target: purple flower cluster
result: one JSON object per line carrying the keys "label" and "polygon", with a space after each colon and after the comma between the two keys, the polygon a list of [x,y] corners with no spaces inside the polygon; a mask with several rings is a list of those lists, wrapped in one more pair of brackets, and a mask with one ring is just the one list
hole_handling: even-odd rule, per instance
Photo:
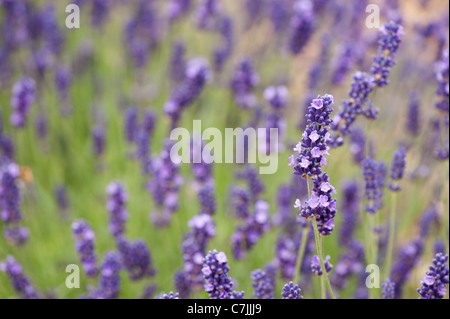
{"label": "purple flower cluster", "polygon": [[30,107],[36,100],[36,85],[35,81],[31,78],[27,77],[23,77],[17,82],[13,85],[12,91],[11,104],[13,111],[10,118],[11,125],[15,127],[23,127],[25,126]]}
{"label": "purple flower cluster", "polygon": [[290,23],[290,27],[289,44],[288,43],[289,50],[292,54],[296,55],[300,53],[309,41],[314,31],[315,27],[315,20],[312,1],[308,0],[300,0],[295,3],[294,8],[294,13],[291,19]]}
{"label": "purple flower cluster", "polygon": [[217,21],[221,14],[222,8],[221,4],[219,0],[202,0],[199,4],[196,9],[195,16],[195,22],[197,27],[202,30],[208,30],[208,31],[216,29],[217,25]]}
{"label": "purple flower cluster", "polygon": [[438,87],[436,93],[437,97],[437,101],[435,105],[437,109],[440,113],[441,118],[443,118],[443,124],[440,125],[441,142],[437,146],[435,151],[438,159],[441,160],[447,160],[449,157],[449,140],[448,136],[449,108],[449,53],[448,49],[443,52],[441,60],[436,63],[435,70],[436,78],[438,83]]}
{"label": "purple flower cluster", "polygon": [[260,80],[259,76],[254,70],[251,60],[249,58],[245,58],[239,63],[234,72],[230,85],[232,91],[234,95],[236,104],[244,109],[253,108],[257,105],[257,99],[253,92],[254,88],[259,84]]}
{"label": "purple flower cluster", "polygon": [[395,299],[395,283],[393,282],[388,278],[382,285],[382,299]]}
{"label": "purple flower cluster", "polygon": [[259,201],[255,203],[255,211],[253,215],[248,216],[246,220],[244,225],[238,226],[235,232],[232,236],[232,249],[234,257],[239,260],[244,258],[247,252],[251,250],[253,247],[259,240],[270,228],[269,204],[263,201]]}
{"label": "purple flower cluster", "polygon": [[401,298],[402,294],[403,288],[409,277],[411,272],[418,263],[423,252],[423,242],[420,240],[415,240],[402,247],[399,252],[397,262],[393,266],[391,272],[390,278],[395,284],[395,298]]}
{"label": "purple flower cluster", "polygon": [[384,191],[386,175],[386,167],[385,163],[381,162],[377,162],[370,158],[366,158],[363,162],[363,172],[365,183],[365,194],[367,201],[366,212],[370,214],[374,214],[383,207],[383,203]]}
{"label": "purple flower cluster", "polygon": [[169,0],[166,6],[166,12],[170,23],[173,23],[188,13],[191,8],[192,2],[191,0]]}
{"label": "purple flower cluster", "polygon": [[253,281],[252,287],[254,288],[254,296],[258,299],[274,299],[275,277],[271,277],[270,274],[260,269],[251,272],[251,278]]}
{"label": "purple flower cluster", "polygon": [[311,192],[311,198],[307,201],[303,207],[301,207],[300,200],[297,200],[294,207],[300,209],[300,215],[307,219],[315,218],[317,222],[319,232],[324,236],[330,236],[334,228],[334,219],[336,215],[336,199],[333,199],[331,195],[336,194],[335,188],[330,184],[328,175],[325,173],[315,179],[313,188]]}
{"label": "purple flower cluster", "polygon": [[125,224],[128,217],[128,213],[126,209],[125,205],[128,200],[128,195],[123,185],[119,182],[111,182],[107,187],[106,192],[108,196],[106,207],[109,214],[109,229],[112,235],[117,239],[124,235],[125,229]]}
{"label": "purple flower cluster", "polygon": [[198,194],[198,198],[200,203],[201,210],[200,211],[201,214],[205,214],[211,216],[215,214],[216,210],[216,202],[215,198],[214,187],[210,186],[205,186],[200,190]]}
{"label": "purple flower cluster", "polygon": [[18,180],[20,172],[18,164],[13,163],[4,163],[0,168],[0,197],[1,219],[4,223],[8,224],[18,222],[21,220],[20,204],[21,200],[20,197],[20,193],[18,184]]}
{"label": "purple flower cluster", "polygon": [[171,159],[170,153],[173,143],[173,142],[167,140],[161,153],[159,158],[154,159],[153,164],[153,180],[148,183],[147,188],[152,195],[155,203],[160,212],[155,212],[151,214],[151,218],[157,227],[166,227],[170,223],[171,217],[178,209],[179,205],[178,198],[179,189],[183,181],[179,173],[180,164],[176,161]]}
{"label": "purple flower cluster", "polygon": [[372,62],[371,73],[375,78],[377,87],[384,87],[389,84],[388,77],[391,69],[395,64],[395,55],[401,43],[401,38],[404,34],[403,27],[395,22],[391,21],[380,28],[380,37],[378,41],[378,55],[374,57]]}
{"label": "purple flower cluster", "polygon": [[179,85],[183,82],[185,78],[186,62],[185,57],[186,49],[184,43],[178,40],[172,47],[172,53],[170,63],[170,75],[173,87],[175,87]]}
{"label": "purple flower cluster", "polygon": [[129,274],[130,280],[135,281],[142,279],[146,277],[151,277],[155,275],[155,271],[152,265],[152,260],[150,252],[146,244],[142,241],[129,242],[122,237],[117,239],[117,247],[120,254],[121,262],[124,268]]}
{"label": "purple flower cluster", "polygon": [[389,190],[396,192],[401,190],[401,186],[398,185],[398,181],[400,181],[403,177],[405,169],[406,163],[406,150],[402,147],[401,147],[395,152],[390,171],[390,176],[392,181],[389,186]]}
{"label": "purple flower cluster", "polygon": [[[353,275],[366,274],[362,271],[366,261],[365,259],[364,246],[360,243],[356,241],[353,241],[347,245],[347,252],[340,256],[340,257],[334,268],[335,269],[330,279],[333,288],[341,290],[346,288],[348,285],[350,277]],[[364,282],[365,284],[365,277]]]}
{"label": "purple flower cluster", "polygon": [[244,220],[249,217],[250,213],[249,211],[250,207],[250,195],[248,191],[244,188],[237,187],[233,187],[231,191],[231,205],[233,209],[235,215],[238,219],[242,219]]}
{"label": "purple flower cluster", "polygon": [[[289,92],[285,86],[280,86],[278,87],[268,87],[264,92],[264,97],[266,101],[271,105],[272,111],[267,115],[266,122],[266,142],[264,145],[264,150],[266,154],[270,154],[275,151],[282,150],[282,146],[281,142],[283,139],[286,127],[283,111],[287,104]],[[276,146],[273,145],[273,138],[271,135],[271,129],[276,129],[278,133],[278,141],[275,140]]]}
{"label": "purple flower cluster", "polygon": [[446,265],[448,261],[448,255],[437,254],[433,260],[433,266],[430,267],[426,274],[427,275],[421,283],[423,285],[417,290],[421,298],[419,299],[443,299],[447,292],[447,287],[449,283],[449,269]]}
{"label": "purple flower cluster", "polygon": [[95,234],[87,222],[83,220],[80,220],[73,223],[72,226],[73,237],[75,238],[75,247],[79,255],[85,272],[87,276],[93,278],[98,274],[98,270],[96,265],[97,259],[95,252],[95,246],[94,242],[95,238]]}
{"label": "purple flower cluster", "polygon": [[3,233],[4,237],[9,244],[15,246],[21,246],[28,242],[29,235],[29,231],[27,228],[23,227],[11,227],[9,228],[5,228],[4,232]]}
{"label": "purple flower cluster", "polygon": [[210,79],[212,75],[207,61],[201,58],[197,58],[189,61],[185,73],[185,78],[182,84],[173,91],[169,100],[164,107],[164,112],[168,115],[172,122],[172,127],[176,127],[175,126],[181,116],[183,110],[194,102],[194,100],[198,98],[204,87]]}
{"label": "purple flower cluster", "polygon": [[297,151],[297,158],[293,154],[290,158],[290,164],[288,165],[294,167],[295,173],[305,178],[306,176],[313,177],[321,175],[322,173],[321,166],[327,166],[326,155],[329,155],[327,143],[330,139],[328,128],[331,123],[330,115],[332,112],[333,97],[330,95],[326,95],[313,100],[308,110],[307,119],[307,126],[302,136],[302,140],[293,151]]}
{"label": "purple flower cluster", "polygon": [[159,298],[156,299],[180,299],[180,296],[178,292],[177,293],[169,292],[171,293],[167,294],[164,293],[157,297]]}
{"label": "purple flower cluster", "polygon": [[234,46],[233,33],[233,22],[231,18],[227,16],[223,16],[219,21],[218,30],[221,37],[221,46],[214,51],[214,67],[215,71],[219,72],[219,73],[223,71],[223,68],[226,62],[232,54]]}
{"label": "purple flower cluster", "polygon": [[184,237],[182,245],[182,250],[184,266],[183,267],[184,283],[187,287],[189,291],[195,290],[201,286],[203,278],[202,271],[203,262],[206,252],[206,248],[211,238],[215,236],[215,226],[210,215],[202,214],[196,216],[189,221],[188,225],[192,230]]}
{"label": "purple flower cluster", "polygon": [[238,173],[236,177],[245,181],[248,187],[249,192],[251,201],[256,202],[259,198],[261,193],[262,194],[265,190],[265,186],[261,180],[258,172],[255,167],[251,166],[252,165],[247,165],[244,170]]}
{"label": "purple flower cluster", "polygon": [[347,181],[342,184],[341,188],[343,194],[341,198],[341,210],[342,222],[340,226],[339,239],[339,243],[344,246],[348,246],[352,242],[354,233],[358,224],[358,216],[360,205],[360,187],[356,181]]}
{"label": "purple flower cluster", "polygon": [[294,285],[292,281],[290,282],[285,284],[282,291],[281,296],[282,294],[282,299],[303,299],[303,296],[301,296],[301,291],[298,285],[296,284]]}
{"label": "purple flower cluster", "polygon": [[[314,255],[311,261],[311,271],[314,275],[318,276],[322,276],[323,274],[320,263],[319,257],[316,255]],[[330,262],[331,257],[330,256],[326,256],[324,260],[324,264],[327,274],[330,273],[333,268],[333,266]]]}
{"label": "purple flower cluster", "polygon": [[420,112],[420,101],[418,96],[416,92],[413,92],[410,97],[409,105],[407,114],[407,118],[406,129],[410,134],[413,137],[418,137],[420,133],[421,126],[420,119],[421,119]]}
{"label": "purple flower cluster", "polygon": [[211,299],[239,299],[243,298],[243,293],[236,293],[233,289],[234,285],[230,277],[228,277],[229,268],[227,264],[228,261],[225,253],[214,250],[208,253],[203,260],[203,265],[202,272],[204,277],[205,283],[204,287],[206,292],[208,293]]}
{"label": "purple flower cluster", "polygon": [[105,148],[106,139],[105,132],[105,128],[101,125],[96,125],[98,126],[94,127],[91,133],[92,135],[92,149],[95,157],[98,158],[102,158],[100,157],[104,154]]}
{"label": "purple flower cluster", "polygon": [[119,273],[122,268],[120,261],[120,255],[114,252],[108,252],[105,256],[101,265],[100,274],[99,286],[97,291],[92,295],[96,299],[114,299],[118,298],[120,289],[120,277]]}
{"label": "purple flower cluster", "polygon": [[39,296],[35,290],[26,276],[24,275],[22,267],[19,263],[17,263],[13,256],[8,256],[4,261],[0,263],[0,270],[8,275],[14,289],[20,296],[21,298],[26,299],[39,299]]}
{"label": "purple flower cluster", "polygon": [[134,16],[131,20],[127,22],[124,32],[125,43],[128,55],[133,59],[136,68],[140,69],[146,66],[150,53],[159,41],[159,28],[157,15],[153,6],[155,1],[140,0],[138,6],[138,7]]}

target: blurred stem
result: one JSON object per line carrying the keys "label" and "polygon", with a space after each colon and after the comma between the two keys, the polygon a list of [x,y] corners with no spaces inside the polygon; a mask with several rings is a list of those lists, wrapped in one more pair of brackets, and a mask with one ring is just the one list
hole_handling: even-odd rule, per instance
{"label": "blurred stem", "polygon": [[[327,273],[324,265],[323,252],[323,248],[321,244],[321,236],[319,233],[316,219],[314,217],[312,222],[313,224],[314,233],[315,237],[316,247],[319,259],[322,272],[321,280],[324,280],[329,293],[332,299],[336,299],[329,280],[328,273]],[[322,296],[322,298],[326,298],[326,296]]]}
{"label": "blurred stem", "polygon": [[389,278],[392,265],[393,249],[395,237],[396,219],[396,209],[397,197],[397,193],[393,191],[391,194],[391,207],[390,216],[389,233],[389,237],[387,249],[386,256],[384,279],[388,279]]}
{"label": "blurred stem", "polygon": [[[293,280],[294,284],[298,284],[300,279],[300,277],[301,267],[305,252],[306,248],[306,244],[309,237],[310,228],[309,223],[308,221],[307,224],[302,234],[301,244],[298,255],[295,268],[294,278]],[[307,180],[308,196],[311,197],[311,190],[310,179],[308,176]]]}

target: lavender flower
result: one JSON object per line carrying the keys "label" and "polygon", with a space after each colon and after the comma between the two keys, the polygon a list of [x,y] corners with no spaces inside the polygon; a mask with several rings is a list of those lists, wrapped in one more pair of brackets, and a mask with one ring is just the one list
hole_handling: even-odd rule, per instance
{"label": "lavender flower", "polygon": [[104,153],[106,140],[105,134],[105,130],[103,126],[96,126],[92,131],[92,144],[94,156],[99,159]]}
{"label": "lavender flower", "polygon": [[234,95],[236,104],[244,109],[253,108],[256,106],[257,101],[256,97],[253,92],[254,88],[259,84],[260,80],[258,74],[254,71],[252,63],[249,58],[244,58],[239,64],[235,70],[234,74],[231,81],[230,85]]}
{"label": "lavender flower", "polygon": [[448,49],[442,53],[441,59],[437,62],[435,66],[435,70],[436,78],[438,83],[438,87],[436,93],[438,100],[435,106],[439,111],[446,112],[448,115],[449,109],[449,53]]}
{"label": "lavender flower", "polygon": [[189,221],[188,225],[192,230],[184,238],[182,245],[182,249],[184,265],[184,280],[189,290],[194,290],[202,284],[202,266],[206,251],[206,247],[211,238],[215,236],[215,227],[210,215],[201,214],[203,215],[198,215]]}
{"label": "lavender flower", "polygon": [[75,247],[79,255],[85,272],[87,276],[92,278],[96,276],[98,272],[97,265],[96,267],[97,257],[95,251],[94,238],[95,240],[95,234],[87,222],[83,220],[79,220],[72,224],[72,229],[73,235],[75,239]]}
{"label": "lavender flower", "polygon": [[333,97],[330,95],[326,95],[313,100],[308,110],[307,119],[307,126],[302,136],[302,140],[294,150],[297,151],[297,155],[289,157],[291,162],[288,166],[293,166],[296,174],[306,178],[306,176],[314,177],[322,174],[321,167],[327,165],[325,156],[328,155],[328,148],[327,143],[330,139],[330,135],[328,131],[328,127],[331,123],[329,116],[332,112]]}
{"label": "lavender flower", "polygon": [[124,187],[121,183],[117,182],[111,182],[107,187],[106,192],[108,196],[108,199],[106,207],[109,213],[109,230],[116,239],[123,235],[125,230],[125,223],[128,218],[128,213],[125,207],[125,205],[128,199],[128,195]]}
{"label": "lavender flower", "polygon": [[421,126],[420,119],[421,119],[420,112],[420,102],[418,96],[416,92],[413,92],[410,97],[409,105],[407,115],[406,129],[411,136],[413,137],[417,137],[420,133]]}
{"label": "lavender flower", "polygon": [[179,189],[183,181],[179,173],[180,164],[176,161],[171,159],[170,153],[173,143],[172,141],[165,141],[164,148],[161,153],[159,158],[156,158],[153,162],[154,177],[152,181],[147,184],[147,189],[152,195],[157,208],[163,211],[152,213],[151,217],[153,222],[160,227],[164,227],[169,224],[172,214],[176,212],[179,206],[178,199],[178,195]]}
{"label": "lavender flower", "polygon": [[11,124],[15,127],[24,127],[30,107],[36,100],[36,85],[35,81],[31,78],[27,77],[22,77],[19,81],[15,83],[12,90],[11,105],[13,109],[10,119]]}
{"label": "lavender flower", "polygon": [[216,210],[216,204],[214,192],[214,187],[210,186],[205,186],[199,191],[198,196],[201,208],[200,214],[206,214],[211,216],[215,214]]}
{"label": "lavender flower", "polygon": [[167,3],[166,8],[166,12],[170,23],[173,23],[188,13],[191,7],[192,1],[190,0],[171,0]]}
{"label": "lavender flower", "polygon": [[62,101],[67,101],[68,97],[68,91],[70,86],[72,82],[72,75],[69,69],[64,67],[60,67],[56,69],[54,79],[56,88],[59,95]]}
{"label": "lavender flower", "polygon": [[254,294],[257,299],[274,299],[274,278],[269,277],[269,275],[264,271],[260,269],[251,272],[251,278],[253,281],[252,287],[254,288]]}
{"label": "lavender flower", "polygon": [[261,180],[257,170],[252,166],[248,165],[247,165],[244,170],[244,171],[238,173],[237,176],[238,179],[242,179],[247,183],[249,191],[250,191],[250,197],[252,201],[252,202],[256,202],[259,198],[260,194],[264,192],[265,191],[265,187]]}
{"label": "lavender flower", "polygon": [[394,58],[397,51],[401,42],[401,38],[404,34],[403,27],[395,22],[391,21],[380,28],[380,34],[378,51],[378,55],[374,57],[371,69],[371,72],[374,76],[378,87],[384,87],[389,83],[388,78],[391,69],[395,64]]}
{"label": "lavender flower", "polygon": [[[353,275],[362,273],[365,274],[362,270],[365,263],[365,257],[364,246],[360,243],[356,241],[352,241],[351,243],[347,244],[348,249],[345,253],[341,255],[334,269],[335,269],[330,279],[332,285],[337,289],[341,290],[347,287],[349,282],[349,278]],[[364,285],[365,283],[365,277],[364,279]]]}
{"label": "lavender flower", "polygon": [[125,269],[129,274],[130,280],[135,281],[142,279],[142,278],[154,276],[155,272],[152,265],[152,260],[149,249],[147,248],[146,244],[142,241],[129,242],[122,237],[117,240],[117,245],[120,255],[122,264]]}
{"label": "lavender flower", "polygon": [[176,293],[171,292],[168,294],[163,293],[156,299],[180,299],[180,296],[178,292]]}
{"label": "lavender flower", "polygon": [[64,212],[68,210],[69,206],[66,189],[63,185],[58,185],[54,190],[54,195],[56,199],[56,201],[60,210]]}
{"label": "lavender flower", "polygon": [[398,184],[398,181],[402,179],[403,177],[406,164],[406,150],[402,147],[401,147],[395,152],[390,172],[390,176],[392,180],[392,182],[389,186],[389,190],[396,192],[401,190],[401,188]]}
{"label": "lavender flower", "polygon": [[433,250],[434,250],[434,254],[438,254],[440,253],[444,255],[446,252],[446,248],[445,243],[441,240],[437,240],[434,245]]}
{"label": "lavender flower", "polygon": [[384,194],[383,190],[385,183],[386,168],[385,164],[381,162],[379,163],[370,158],[366,158],[363,162],[363,173],[365,181],[365,194],[367,201],[366,212],[370,214],[375,214],[383,205],[383,198]]}
{"label": "lavender flower", "polygon": [[233,284],[232,280],[228,276],[229,268],[227,264],[227,258],[225,253],[214,250],[208,253],[203,260],[203,265],[202,272],[204,276],[205,282],[204,286],[205,290],[209,295],[211,299],[231,299],[232,294]]}
{"label": "lavender flower", "polygon": [[333,73],[332,78],[332,83],[335,84],[340,85],[344,82],[353,62],[353,53],[354,49],[353,44],[351,45],[347,44],[340,47],[339,56],[335,64]]}
{"label": "lavender flower", "polygon": [[1,217],[2,221],[8,224],[18,222],[21,220],[20,203],[20,193],[19,188],[17,184],[20,172],[18,166],[14,163],[5,163],[0,168],[0,199]]}
{"label": "lavender flower", "polygon": [[185,77],[186,64],[185,57],[186,50],[183,42],[176,42],[172,48],[172,54],[170,64],[170,74],[172,83],[174,86],[178,85],[184,81]]}
{"label": "lavender flower", "polygon": [[281,294],[282,295],[282,299],[303,299],[303,296],[300,295],[301,291],[297,284],[294,285],[292,281],[284,285],[283,290]]}
{"label": "lavender flower", "polygon": [[135,142],[137,138],[138,128],[138,111],[137,107],[133,106],[127,108],[124,113],[124,130],[126,141],[133,143]]}
{"label": "lavender flower", "polygon": [[224,65],[231,55],[233,50],[233,22],[231,18],[227,16],[221,18],[219,25],[219,32],[222,39],[220,47],[214,51],[214,67],[217,72],[222,72]]}
{"label": "lavender flower", "polygon": [[176,89],[172,93],[170,100],[165,104],[164,109],[165,113],[169,116],[172,122],[173,127],[175,126],[181,116],[182,111],[191,104],[198,98],[207,82],[211,79],[211,73],[207,61],[201,58],[189,60],[185,74],[185,79],[181,85]]}
{"label": "lavender flower", "polygon": [[6,240],[10,245],[17,246],[21,246],[25,244],[28,240],[29,236],[29,231],[27,228],[23,227],[14,227],[12,228],[5,228],[3,234]]}
{"label": "lavender flower", "polygon": [[246,252],[250,251],[260,238],[268,231],[270,227],[269,221],[269,207],[268,203],[261,201],[255,202],[255,213],[247,218],[244,225],[238,227],[232,237],[232,248],[235,259],[244,259]]}
{"label": "lavender flower", "polygon": [[143,174],[148,174],[152,172],[152,162],[150,158],[150,152],[151,140],[155,126],[156,116],[152,111],[145,111],[142,126],[138,131],[136,136],[137,152],[137,156],[141,164]]}
{"label": "lavender flower", "polygon": [[358,223],[358,217],[360,202],[360,197],[361,197],[358,183],[354,181],[348,181],[343,183],[341,188],[343,194],[341,200],[341,206],[342,218],[341,229],[339,235],[339,241],[340,245],[347,246],[352,242],[354,232]]}
{"label": "lavender flower", "polygon": [[289,16],[289,9],[286,2],[283,0],[271,0],[270,3],[270,19],[273,25],[275,31],[278,33],[285,31],[288,26]]}
{"label": "lavender flower", "polygon": [[120,262],[120,258],[118,254],[114,252],[108,252],[105,256],[102,263],[100,273],[100,277],[98,291],[94,293],[95,298],[104,299],[114,299],[118,298],[119,293],[120,289],[120,278],[119,273],[122,267]]}
{"label": "lavender flower", "polygon": [[202,30],[213,30],[216,28],[217,20],[220,15],[222,10],[222,7],[219,0],[202,0],[196,9],[195,16],[195,22],[197,27]]}
{"label": "lavender flower", "polygon": [[433,260],[433,266],[430,267],[426,274],[427,275],[421,283],[423,285],[417,290],[421,298],[419,299],[443,299],[447,292],[446,288],[449,283],[449,269],[446,265],[448,261],[448,255],[437,254]]}
{"label": "lavender flower", "polygon": [[395,283],[393,282],[388,278],[382,285],[382,299],[395,299]]}
{"label": "lavender flower", "polygon": [[28,279],[23,272],[22,266],[18,263],[16,261],[13,256],[8,256],[4,261],[0,263],[0,271],[1,271],[7,274],[15,291],[19,294],[21,298],[26,299],[39,299],[39,295],[38,295]]}
{"label": "lavender flower", "polygon": [[356,126],[355,126],[351,129],[350,134],[350,143],[349,147],[353,158],[353,161],[359,165],[362,163],[366,156],[365,155],[366,139],[365,134],[361,129],[360,127]]}
{"label": "lavender flower", "polygon": [[407,281],[411,272],[418,263],[421,256],[423,252],[423,244],[421,240],[414,240],[402,248],[399,253],[397,261],[393,266],[391,272],[390,278],[395,284],[395,298],[401,298],[404,285]]}
{"label": "lavender flower", "polygon": [[248,22],[247,25],[250,26],[252,25],[260,18],[262,13],[264,9],[264,1],[258,0],[245,0],[245,9],[247,13]]}
{"label": "lavender flower", "polygon": [[233,187],[231,191],[231,205],[237,218],[245,220],[249,215],[250,198],[250,194],[249,193],[246,189],[237,187]]}
{"label": "lavender flower", "polygon": [[[314,275],[318,276],[322,276],[323,274],[320,264],[320,261],[318,256],[316,255],[314,255],[311,261],[311,271]],[[330,256],[326,256],[324,260],[324,264],[326,272],[329,273],[333,268],[333,267],[330,262]]]}
{"label": "lavender flower", "polygon": [[315,20],[313,9],[313,5],[311,1],[307,0],[300,0],[295,3],[294,8],[294,14],[291,19],[290,26],[289,49],[292,54],[296,55],[300,53],[308,42],[312,35],[314,31],[315,27]]}

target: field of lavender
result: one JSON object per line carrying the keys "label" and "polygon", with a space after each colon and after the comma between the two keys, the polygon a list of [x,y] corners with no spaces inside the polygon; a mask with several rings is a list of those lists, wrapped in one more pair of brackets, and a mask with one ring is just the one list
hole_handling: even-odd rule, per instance
{"label": "field of lavender", "polygon": [[[449,197],[449,2],[440,0],[115,0],[0,0],[0,298],[285,299],[448,299]],[[255,147],[278,166],[274,174],[261,174],[262,161],[251,162],[250,136],[233,150],[243,152],[246,162],[222,163],[207,149],[208,140],[198,140],[192,133],[199,119],[203,130],[214,128],[223,133],[228,128],[278,130],[276,140],[267,135]],[[177,142],[169,138],[175,128],[184,128],[192,134],[190,160],[203,155],[197,163],[179,163],[171,151]]]}

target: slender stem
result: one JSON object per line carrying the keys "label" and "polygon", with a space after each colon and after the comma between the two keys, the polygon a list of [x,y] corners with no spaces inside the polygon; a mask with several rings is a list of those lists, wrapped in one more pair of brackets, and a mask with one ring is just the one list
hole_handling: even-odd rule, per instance
{"label": "slender stem", "polygon": [[294,278],[293,280],[294,284],[298,284],[300,280],[300,276],[302,263],[306,249],[306,245],[309,237],[310,228],[308,223],[302,234],[301,245],[299,249],[299,251],[296,263],[295,270]]}
{"label": "slender stem", "polygon": [[328,291],[332,299],[336,299],[336,298],[332,289],[324,264],[322,248],[320,242],[320,235],[318,229],[317,222],[313,217],[313,226],[314,232],[317,251],[319,259],[322,272],[322,277],[325,281]]}
{"label": "slender stem", "polygon": [[391,199],[391,210],[390,214],[389,237],[387,251],[386,255],[385,270],[384,278],[386,279],[389,278],[392,264],[393,253],[393,249],[395,237],[396,219],[396,208],[397,196],[396,192],[392,192]]}
{"label": "slender stem", "polygon": [[[301,245],[299,248],[299,250],[295,268],[295,271],[293,280],[294,284],[298,284],[300,279],[301,267],[304,256],[306,250],[306,246],[309,236],[310,229],[308,221],[307,224],[302,234]],[[308,196],[311,197],[311,191],[310,178],[307,179]]]}

